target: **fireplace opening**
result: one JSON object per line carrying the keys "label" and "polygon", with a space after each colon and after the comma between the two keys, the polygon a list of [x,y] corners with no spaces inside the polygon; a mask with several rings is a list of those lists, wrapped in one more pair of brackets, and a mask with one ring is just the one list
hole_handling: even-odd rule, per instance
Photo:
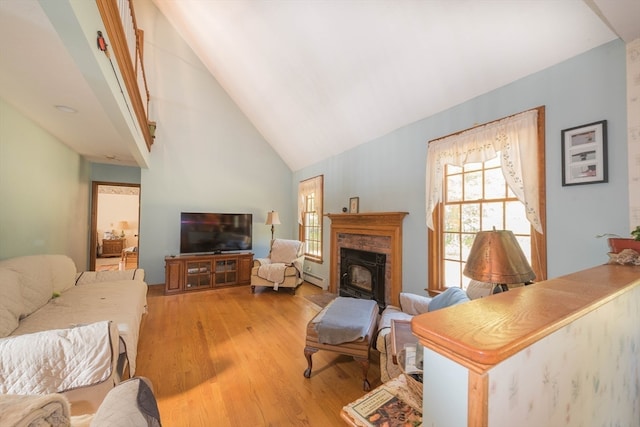
{"label": "fireplace opening", "polygon": [[386,255],[377,253],[348,248],[340,248],[340,284],[339,295],[365,299],[373,299],[378,303],[381,312],[385,307],[385,275]]}

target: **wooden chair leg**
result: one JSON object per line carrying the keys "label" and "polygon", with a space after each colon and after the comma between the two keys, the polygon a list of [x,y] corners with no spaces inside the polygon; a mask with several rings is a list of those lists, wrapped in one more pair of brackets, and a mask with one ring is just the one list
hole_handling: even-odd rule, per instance
{"label": "wooden chair leg", "polygon": [[312,355],[319,350],[316,348],[306,346],[304,350],[304,354],[308,363],[308,367],[307,368],[304,372],[304,377],[306,378],[310,378],[311,374],[312,366]]}
{"label": "wooden chair leg", "polygon": [[363,379],[363,390],[366,391],[370,391],[371,387],[367,377],[370,364],[369,359],[367,358],[355,357],[354,355],[354,360],[358,362],[361,366],[362,367]]}

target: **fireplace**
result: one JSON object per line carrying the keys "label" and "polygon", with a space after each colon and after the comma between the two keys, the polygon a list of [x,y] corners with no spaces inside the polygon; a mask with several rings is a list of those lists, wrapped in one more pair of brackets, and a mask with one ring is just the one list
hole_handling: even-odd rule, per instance
{"label": "fireplace", "polygon": [[[399,295],[402,290],[402,222],[407,212],[372,212],[353,214],[327,214],[331,221],[331,257],[329,292],[342,295],[343,276],[344,272],[343,268],[342,249],[351,249],[368,252],[384,256],[385,261],[378,262],[384,265],[382,272],[369,270],[366,265],[361,265],[352,274],[358,275],[354,280],[358,285],[363,280],[362,276],[370,274],[379,286],[375,290],[369,291],[382,308],[389,304],[399,306]],[[352,292],[364,292],[360,289],[351,289]]]}
{"label": "fireplace", "polygon": [[343,247],[340,250],[340,282],[339,295],[365,299],[373,299],[378,303],[381,312],[385,307],[385,277],[386,255],[379,253]]}

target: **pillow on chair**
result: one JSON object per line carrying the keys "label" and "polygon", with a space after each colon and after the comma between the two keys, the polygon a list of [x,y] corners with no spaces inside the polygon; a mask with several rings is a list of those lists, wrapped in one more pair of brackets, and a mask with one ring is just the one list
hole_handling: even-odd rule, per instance
{"label": "pillow on chair", "polygon": [[432,300],[432,298],[425,296],[414,294],[401,292],[399,295],[400,306],[403,312],[413,315],[416,315],[428,312],[429,305]]}
{"label": "pillow on chair", "polygon": [[271,250],[270,257],[272,263],[290,263],[298,257],[302,242],[295,240],[275,239],[272,244]]}
{"label": "pillow on chair", "polygon": [[454,287],[448,288],[442,293],[434,297],[429,304],[428,311],[433,311],[466,302],[470,301],[465,291],[464,292],[461,288]]}

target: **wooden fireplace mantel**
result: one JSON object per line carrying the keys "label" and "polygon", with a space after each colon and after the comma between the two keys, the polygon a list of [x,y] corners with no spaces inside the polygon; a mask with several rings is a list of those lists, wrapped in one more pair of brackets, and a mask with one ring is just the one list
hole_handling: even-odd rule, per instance
{"label": "wooden fireplace mantel", "polygon": [[369,213],[351,213],[329,214],[325,215],[331,220],[330,275],[329,292],[338,293],[339,276],[340,272],[339,267],[339,256],[338,238],[339,234],[349,234],[371,236],[382,236],[390,238],[391,254],[391,277],[389,302],[394,305],[399,306],[399,295],[402,290],[402,226],[404,218],[409,212],[373,212]]}

